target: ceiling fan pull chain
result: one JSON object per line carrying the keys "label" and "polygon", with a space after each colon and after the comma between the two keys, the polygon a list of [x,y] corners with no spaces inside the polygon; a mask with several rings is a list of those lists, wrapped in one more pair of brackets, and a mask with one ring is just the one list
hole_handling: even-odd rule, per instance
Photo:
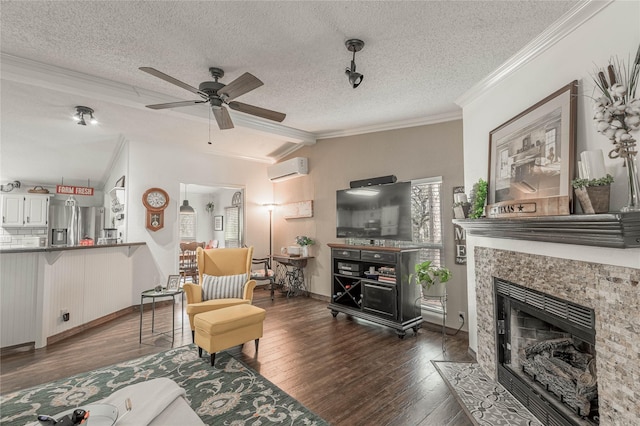
{"label": "ceiling fan pull chain", "polygon": [[208,120],[209,129],[208,138],[209,136],[208,144],[210,145],[212,144],[211,139],[211,108],[208,109],[209,113],[209,122]]}

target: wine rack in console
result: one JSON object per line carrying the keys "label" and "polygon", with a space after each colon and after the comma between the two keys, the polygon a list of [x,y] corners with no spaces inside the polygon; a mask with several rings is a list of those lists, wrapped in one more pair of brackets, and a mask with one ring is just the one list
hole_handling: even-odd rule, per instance
{"label": "wine rack in console", "polygon": [[329,308],[334,317],[341,313],[364,319],[393,328],[401,339],[406,334],[406,330],[413,329],[416,333],[422,322],[419,303],[420,293],[419,287],[409,283],[409,276],[412,274],[417,257],[418,248],[406,248],[367,246],[357,246],[338,244],[328,244],[332,251],[332,299]]}

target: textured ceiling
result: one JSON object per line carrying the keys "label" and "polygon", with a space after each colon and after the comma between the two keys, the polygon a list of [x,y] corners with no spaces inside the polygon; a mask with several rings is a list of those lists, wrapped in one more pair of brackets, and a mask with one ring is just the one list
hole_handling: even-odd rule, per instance
{"label": "textured ceiling", "polygon": [[[501,65],[575,5],[578,1],[365,1],[230,2],[48,1],[2,1],[0,50],[5,58],[23,58],[54,67],[50,77],[30,77],[29,72],[5,73],[3,63],[1,93],[2,157],[0,178],[56,183],[61,172],[55,153],[60,147],[72,147],[76,154],[65,156],[65,172],[70,179],[102,180],[109,162],[104,151],[114,150],[120,140],[157,140],[161,143],[183,144],[186,150],[247,157],[260,161],[273,161],[303,139],[364,131],[382,125],[392,128],[394,123],[427,122],[435,118],[460,116],[460,110],[453,101]],[[208,67],[224,68],[223,84],[249,71],[265,84],[237,100],[288,114],[279,132],[244,126],[243,114],[231,112],[237,128],[220,132],[214,124],[209,134],[207,105],[160,111],[143,108],[146,103],[195,99],[194,94],[137,70],[142,66],[151,66],[193,86],[210,79]],[[357,69],[366,77],[358,89],[350,89],[344,71],[352,57],[343,44],[349,37],[365,40],[365,48],[356,54]],[[94,107],[101,122],[98,129],[76,127],[68,119],[75,105]],[[58,84],[59,67],[83,82],[78,88]],[[303,137],[297,139],[286,133],[292,129],[302,130]],[[102,91],[85,89],[97,81]]]}

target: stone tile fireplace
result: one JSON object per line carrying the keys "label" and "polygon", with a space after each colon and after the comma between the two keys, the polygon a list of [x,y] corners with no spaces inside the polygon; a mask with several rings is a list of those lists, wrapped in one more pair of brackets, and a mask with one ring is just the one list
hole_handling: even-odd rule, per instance
{"label": "stone tile fireplace", "polygon": [[[541,345],[562,345],[562,339],[569,339],[572,352],[584,353],[579,357],[594,361],[595,367],[591,366],[592,373],[597,375],[597,397],[593,400],[597,411],[585,416],[576,415],[573,424],[628,425],[639,425],[640,402],[640,269],[593,263],[477,246],[475,250],[476,295],[477,299],[478,336],[477,360],[485,372],[497,381],[501,367],[498,325],[496,315],[497,297],[495,291],[497,281],[510,283],[523,290],[529,290],[537,295],[542,294],[580,308],[579,314],[585,318],[592,316],[594,336],[589,337],[586,331],[580,331],[570,324],[565,327],[562,323],[549,326],[553,316],[536,318],[535,310],[521,309],[517,301],[517,313],[509,312],[511,322],[524,324],[541,323],[532,333],[529,326],[525,327],[515,339],[529,338],[532,334],[545,335],[552,342]],[[572,424],[551,421],[546,424]],[[519,364],[515,370],[523,369]]]}

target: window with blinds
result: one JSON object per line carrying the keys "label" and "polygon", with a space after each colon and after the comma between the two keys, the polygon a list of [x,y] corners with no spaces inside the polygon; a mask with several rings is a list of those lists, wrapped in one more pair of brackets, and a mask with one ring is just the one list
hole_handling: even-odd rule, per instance
{"label": "window with blinds", "polygon": [[[443,253],[442,212],[441,198],[442,186],[442,177],[436,177],[412,181],[412,226],[413,238],[412,245],[421,247],[418,257],[417,262],[431,260],[435,264],[442,266]],[[440,303],[432,300],[423,300],[422,305],[424,309],[440,313],[445,309]]]}
{"label": "window with blinds", "polygon": [[225,207],[225,228],[224,232],[225,242],[225,247],[230,248],[236,248],[241,247],[241,229],[240,206],[234,207]]}
{"label": "window with blinds", "polygon": [[183,241],[196,241],[196,213],[179,213],[180,239]]}

